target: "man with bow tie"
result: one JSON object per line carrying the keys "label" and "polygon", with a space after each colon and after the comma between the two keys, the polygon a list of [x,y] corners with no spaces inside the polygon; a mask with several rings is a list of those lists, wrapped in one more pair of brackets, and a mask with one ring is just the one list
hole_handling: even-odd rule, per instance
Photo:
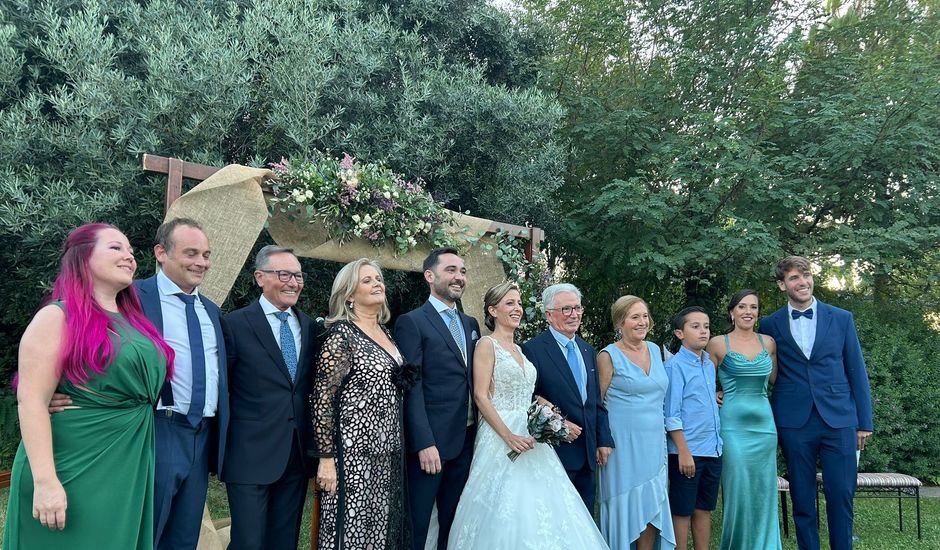
{"label": "man with bow tie", "polygon": [[852,549],[853,500],[856,486],[857,450],[863,450],[872,434],[873,424],[871,391],[852,313],[816,300],[813,295],[814,282],[808,259],[790,255],[777,263],[776,272],[777,286],[788,295],[788,304],[767,317],[760,323],[760,332],[772,336],[777,342],[778,374],[771,401],[777,427],[779,440],[787,466],[799,549],[818,550],[820,545],[815,506],[817,461],[821,462],[826,502],[830,549]]}

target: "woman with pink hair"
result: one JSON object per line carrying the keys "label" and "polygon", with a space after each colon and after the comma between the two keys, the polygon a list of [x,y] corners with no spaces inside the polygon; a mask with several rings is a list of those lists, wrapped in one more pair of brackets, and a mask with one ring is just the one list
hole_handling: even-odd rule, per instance
{"label": "woman with pink hair", "polygon": [[[65,241],[60,270],[47,303],[36,313],[20,341],[16,387],[22,440],[14,460],[3,547],[9,550],[38,548],[101,549],[151,549],[153,544],[154,406],[163,382],[171,374],[173,353],[141,311],[139,300],[131,285],[137,264],[126,236],[113,226],[98,223],[82,225],[71,232]],[[47,408],[53,391],[70,395],[73,405],[51,418]]]}

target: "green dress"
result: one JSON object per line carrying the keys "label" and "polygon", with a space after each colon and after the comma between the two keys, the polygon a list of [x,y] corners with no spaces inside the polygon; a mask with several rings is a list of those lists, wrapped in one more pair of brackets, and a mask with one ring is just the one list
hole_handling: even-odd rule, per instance
{"label": "green dress", "polygon": [[[778,521],[776,456],[777,436],[774,420],[767,393],[768,382],[773,366],[771,357],[765,348],[753,360],[731,349],[727,334],[725,340],[727,352],[717,372],[724,391],[724,402],[720,412],[721,436],[723,443],[721,488],[723,501],[723,515],[720,550],[779,550],[781,546]],[[763,336],[758,335],[763,349]]]}
{"label": "green dress", "polygon": [[114,361],[102,375],[95,375],[80,388],[63,379],[56,390],[71,396],[75,408],[52,415],[51,423],[54,460],[58,477],[67,495],[66,527],[63,531],[49,530],[32,517],[33,477],[22,441],[14,458],[3,548],[7,550],[23,549],[114,550],[153,549],[154,425],[153,408],[166,375],[166,360],[149,339],[126,323],[120,314],[111,314],[112,323],[119,337],[112,339],[117,349]]}

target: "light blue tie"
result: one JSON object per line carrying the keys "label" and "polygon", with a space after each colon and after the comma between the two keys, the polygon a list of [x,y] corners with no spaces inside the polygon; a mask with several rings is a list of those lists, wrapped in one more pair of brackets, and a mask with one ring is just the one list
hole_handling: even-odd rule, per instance
{"label": "light blue tie", "polygon": [[566,345],[566,357],[570,370],[571,370],[579,390],[582,402],[586,402],[586,389],[576,351],[574,340],[569,340]]}
{"label": "light blue tie", "polygon": [[297,368],[297,354],[294,336],[288,324],[289,312],[280,311],[273,314],[281,321],[279,333],[280,337],[280,346],[285,363],[289,371],[292,382],[295,381]]}
{"label": "light blue tie", "polygon": [[445,312],[450,319],[449,324],[449,330],[458,346],[460,350],[462,359],[466,365],[467,362],[467,356],[465,344],[461,336],[458,321],[458,315],[456,310],[447,309]]}

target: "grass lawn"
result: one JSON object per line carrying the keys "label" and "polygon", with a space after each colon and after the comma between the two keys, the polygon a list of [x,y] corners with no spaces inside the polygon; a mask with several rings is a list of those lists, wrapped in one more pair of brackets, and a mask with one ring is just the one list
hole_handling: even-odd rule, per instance
{"label": "grass lawn", "polygon": [[[855,532],[858,538],[855,548],[862,550],[907,550],[923,548],[940,548],[940,498],[921,498],[923,540],[917,541],[916,534],[915,501],[903,500],[905,531],[898,532],[897,513],[897,501],[890,499],[856,499],[855,504]],[[209,505],[213,518],[217,519],[229,516],[224,486],[214,480],[210,483],[209,496]],[[310,511],[312,496],[308,495],[302,528],[300,548],[310,548]],[[9,489],[0,489],[0,537],[4,528]],[[718,548],[720,536],[720,507],[713,516],[712,548]],[[790,538],[783,538],[783,549],[797,549],[791,516]],[[827,549],[825,520],[821,527],[822,548]],[[820,506],[826,506],[822,498]]]}

